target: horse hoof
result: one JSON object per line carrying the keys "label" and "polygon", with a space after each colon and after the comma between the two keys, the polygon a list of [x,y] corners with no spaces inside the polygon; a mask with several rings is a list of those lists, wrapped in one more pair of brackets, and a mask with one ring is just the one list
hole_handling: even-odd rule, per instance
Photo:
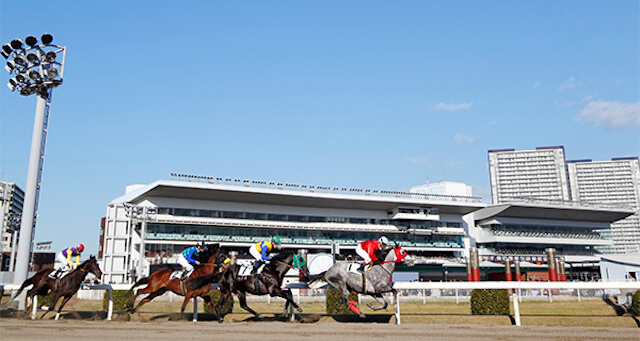
{"label": "horse hoof", "polygon": [[366,318],[365,314],[360,314],[359,317],[363,319]]}
{"label": "horse hoof", "polygon": [[219,319],[218,321],[219,323],[223,323],[224,320],[223,319]]}
{"label": "horse hoof", "polygon": [[297,308],[297,312],[302,313],[303,311],[303,309],[301,308]]}
{"label": "horse hoof", "polygon": [[255,314],[255,318],[260,319],[262,319],[262,315],[261,314],[257,314],[256,316]]}

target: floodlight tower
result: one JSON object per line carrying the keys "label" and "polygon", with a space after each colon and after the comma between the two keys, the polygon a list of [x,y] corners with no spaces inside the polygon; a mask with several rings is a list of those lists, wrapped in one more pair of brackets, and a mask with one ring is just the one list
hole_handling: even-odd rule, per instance
{"label": "floodlight tower", "polygon": [[[53,38],[51,34],[46,33],[41,36],[40,45],[37,38],[33,36],[26,37],[24,42],[20,39],[13,39],[10,44],[3,45],[0,54],[7,60],[5,68],[9,73],[15,76],[9,80],[8,86],[11,91],[18,91],[21,95],[28,96],[35,93],[37,100],[25,194],[14,278],[14,283],[21,283],[27,279],[33,244],[33,238],[36,224],[37,212],[44,159],[49,112],[51,101],[52,89],[62,84],[64,72],[64,63],[66,55],[66,47],[59,46],[52,44]],[[62,55],[61,61],[57,60]],[[19,305],[22,309],[23,302]]]}

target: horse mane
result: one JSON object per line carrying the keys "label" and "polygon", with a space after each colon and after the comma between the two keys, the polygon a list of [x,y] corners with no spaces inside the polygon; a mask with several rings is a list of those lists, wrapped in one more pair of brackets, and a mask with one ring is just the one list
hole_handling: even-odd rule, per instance
{"label": "horse mane", "polygon": [[379,250],[377,251],[377,255],[376,255],[379,260],[385,260],[391,250],[393,250],[393,248],[384,248],[386,249]]}
{"label": "horse mane", "polygon": [[276,254],[272,257],[271,256],[272,261],[282,261],[289,256],[294,254],[294,252],[290,250],[286,250]]}
{"label": "horse mane", "polygon": [[92,255],[91,254],[90,258],[84,261],[78,265],[78,268],[83,267],[89,262],[98,260]]}

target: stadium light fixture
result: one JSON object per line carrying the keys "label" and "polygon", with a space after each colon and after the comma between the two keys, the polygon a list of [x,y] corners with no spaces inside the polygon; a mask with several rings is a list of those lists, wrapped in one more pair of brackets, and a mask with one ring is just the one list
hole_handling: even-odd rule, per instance
{"label": "stadium light fixture", "polygon": [[[52,89],[62,84],[64,73],[64,65],[66,54],[66,47],[51,44],[53,40],[52,34],[43,34],[39,45],[36,36],[28,36],[24,42],[20,39],[14,39],[8,44],[3,45],[0,53],[7,61],[5,68],[9,73],[16,75],[9,79],[8,86],[11,91],[16,91],[25,97],[36,93],[37,101],[33,132],[23,207],[23,212],[21,221],[14,279],[14,283],[23,283],[27,278],[30,263],[38,206],[38,200],[40,192],[50,105],[51,103]],[[20,296],[19,303],[19,309],[24,309],[25,303],[24,295]],[[57,59],[62,56],[61,60]]]}

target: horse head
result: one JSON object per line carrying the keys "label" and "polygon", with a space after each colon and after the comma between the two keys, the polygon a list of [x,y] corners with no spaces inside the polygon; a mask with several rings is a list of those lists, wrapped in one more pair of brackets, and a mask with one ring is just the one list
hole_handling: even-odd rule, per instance
{"label": "horse head", "polygon": [[97,258],[91,254],[90,258],[81,265],[85,270],[93,274],[99,279],[102,277],[102,272],[97,262]]}
{"label": "horse head", "polygon": [[308,275],[308,270],[306,262],[304,258],[301,254],[287,251],[278,254],[272,257],[270,264],[276,270],[280,265],[286,265],[288,268],[297,269],[304,275]]}

